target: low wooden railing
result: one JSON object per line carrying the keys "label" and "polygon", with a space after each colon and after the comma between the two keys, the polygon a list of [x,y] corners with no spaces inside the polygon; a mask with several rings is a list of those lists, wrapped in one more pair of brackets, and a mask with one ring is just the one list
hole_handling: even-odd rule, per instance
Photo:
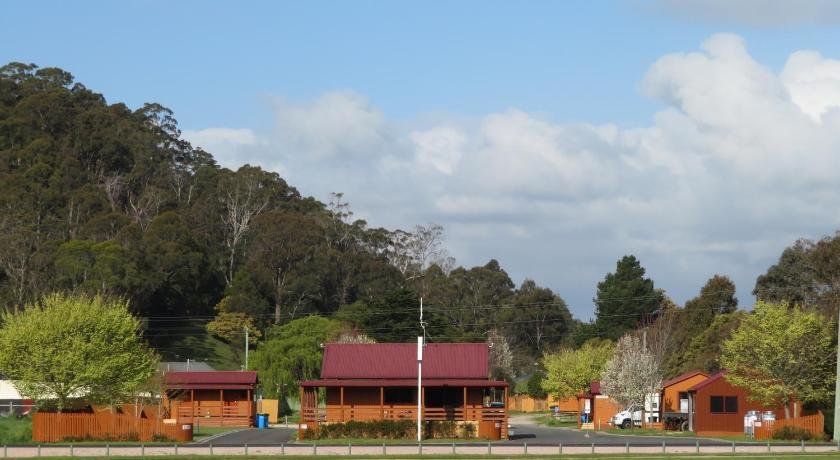
{"label": "low wooden railing", "polygon": [[[363,407],[335,407],[303,408],[301,414],[303,422],[337,422],[355,420],[416,420],[417,408],[412,406],[365,406]],[[504,421],[506,417],[506,408],[487,408],[483,407],[471,408],[456,407],[446,408],[439,408],[425,407],[423,411],[423,419],[434,421]]]}
{"label": "low wooden railing", "polygon": [[178,441],[192,441],[192,427],[179,424],[167,424],[159,419],[152,419],[140,418],[130,415],[111,413],[64,413],[38,412],[33,416],[32,437],[33,441],[42,442],[55,442],[77,440],[110,440],[141,441],[146,442],[158,439],[166,439]]}
{"label": "low wooden railing", "polygon": [[252,416],[251,412],[247,406],[199,406],[194,408],[187,405],[181,405],[178,409],[177,417],[179,421],[183,421],[196,424],[202,426],[250,426],[252,423]]}
{"label": "low wooden railing", "polygon": [[815,415],[786,419],[782,419],[771,421],[766,420],[762,422],[761,426],[756,426],[754,432],[754,439],[771,439],[774,432],[784,427],[793,427],[807,430],[816,437],[824,435],[824,418],[823,413],[819,412]]}

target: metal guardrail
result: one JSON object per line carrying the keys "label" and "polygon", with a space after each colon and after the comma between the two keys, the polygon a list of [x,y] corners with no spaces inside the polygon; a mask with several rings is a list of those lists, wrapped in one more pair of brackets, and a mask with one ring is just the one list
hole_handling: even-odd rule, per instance
{"label": "metal guardrail", "polygon": [[183,444],[179,445],[144,444],[140,445],[89,445],[57,444],[34,446],[0,446],[0,458],[22,458],[66,456],[95,457],[122,456],[199,455],[294,456],[362,456],[395,455],[479,455],[483,456],[546,455],[555,456],[593,454],[664,454],[668,455],[727,454],[832,453],[840,451],[840,444],[777,444],[737,443],[713,445],[700,445],[699,441],[694,445],[672,445],[651,443],[643,445],[598,445],[594,443],[587,445],[542,444],[478,443],[443,443],[359,445],[331,443],[224,446]]}

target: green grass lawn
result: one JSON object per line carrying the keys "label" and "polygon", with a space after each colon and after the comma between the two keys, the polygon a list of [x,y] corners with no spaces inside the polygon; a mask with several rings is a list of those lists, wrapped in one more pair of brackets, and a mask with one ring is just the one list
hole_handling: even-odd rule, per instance
{"label": "green grass lawn", "polygon": [[695,437],[695,433],[691,432],[682,432],[678,431],[641,428],[624,429],[618,428],[611,428],[600,431],[610,434],[637,436],[682,437]]}
{"label": "green grass lawn", "polygon": [[31,442],[32,430],[32,422],[30,416],[20,419],[4,416],[0,418],[0,445],[9,444],[18,444]]}
{"label": "green grass lawn", "polygon": [[239,370],[242,363],[243,357],[239,355],[239,348],[223,342],[209,334],[203,324],[186,320],[167,325],[167,327],[178,327],[180,332],[175,336],[164,334],[151,334],[149,338],[150,344],[163,356],[164,360],[183,361],[188,357],[193,360],[206,362],[218,370]]}
{"label": "green grass lawn", "polygon": [[560,427],[575,428],[578,426],[575,420],[561,419],[556,418],[549,414],[543,414],[541,415],[537,415],[533,417],[536,422],[544,426],[555,427]]}
{"label": "green grass lawn", "polygon": [[[654,455],[650,454],[622,455],[565,455],[561,458],[576,459],[609,459],[632,458],[638,459],[647,458],[709,458],[736,457],[742,459],[756,458],[761,460],[816,458],[820,459],[837,458],[836,452],[826,454],[781,454],[765,455],[747,454],[725,455],[718,454],[694,455]],[[469,459],[476,459],[489,458],[485,455],[436,455],[401,455],[395,456],[389,455],[385,456],[379,455],[372,456],[364,455],[354,455],[353,459]],[[534,458],[557,458],[556,455],[505,455],[497,458],[517,459]],[[181,456],[157,456],[153,458],[165,460],[201,459],[208,458],[204,456],[179,455]],[[222,455],[211,457],[218,460],[239,460],[253,457]],[[295,460],[311,459],[316,457],[288,455],[283,457],[284,459]],[[344,455],[320,455],[316,458],[348,458]],[[40,457],[44,459],[62,459],[65,457]],[[126,456],[122,459],[142,458]],[[88,457],[75,457],[79,458],[90,458]]]}
{"label": "green grass lawn", "polygon": [[193,434],[194,440],[210,436],[235,430],[240,430],[245,428],[243,427],[216,427],[200,426],[194,428]]}
{"label": "green grass lawn", "polygon": [[[296,444],[303,444],[310,445],[314,444],[321,445],[345,445],[349,444],[356,445],[382,445],[383,443],[387,445],[397,445],[416,444],[416,439],[381,439],[359,438],[341,438],[339,439],[300,440],[295,441]],[[474,439],[427,439],[422,441],[423,445],[443,444],[442,445],[455,443],[459,444],[466,443],[471,443],[484,444],[488,442],[486,439],[476,438]]]}

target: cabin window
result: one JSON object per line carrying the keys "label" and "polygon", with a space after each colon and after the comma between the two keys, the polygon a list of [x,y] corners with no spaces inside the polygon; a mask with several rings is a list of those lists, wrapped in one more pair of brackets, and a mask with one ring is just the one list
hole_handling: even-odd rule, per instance
{"label": "cabin window", "polygon": [[738,402],[736,396],[710,396],[710,409],[711,413],[738,413]]}

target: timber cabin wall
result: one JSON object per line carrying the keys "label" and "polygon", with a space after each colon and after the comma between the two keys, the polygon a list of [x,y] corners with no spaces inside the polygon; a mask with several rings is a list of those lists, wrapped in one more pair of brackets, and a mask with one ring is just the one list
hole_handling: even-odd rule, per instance
{"label": "timber cabin wall", "polygon": [[688,389],[708,379],[708,375],[701,373],[697,374],[673,383],[663,388],[660,407],[660,420],[664,420],[665,413],[677,413],[688,412],[687,408],[683,411],[680,406],[680,393],[688,394]]}
{"label": "timber cabin wall", "polygon": [[[723,378],[718,378],[694,391],[694,431],[699,435],[723,435],[740,434],[744,432],[744,417],[747,411],[753,410],[762,411],[773,411],[778,419],[784,418],[784,408],[776,408],[768,407],[748,401],[746,390],[732,385]],[[711,396],[737,396],[737,411],[732,413],[711,413]]]}

